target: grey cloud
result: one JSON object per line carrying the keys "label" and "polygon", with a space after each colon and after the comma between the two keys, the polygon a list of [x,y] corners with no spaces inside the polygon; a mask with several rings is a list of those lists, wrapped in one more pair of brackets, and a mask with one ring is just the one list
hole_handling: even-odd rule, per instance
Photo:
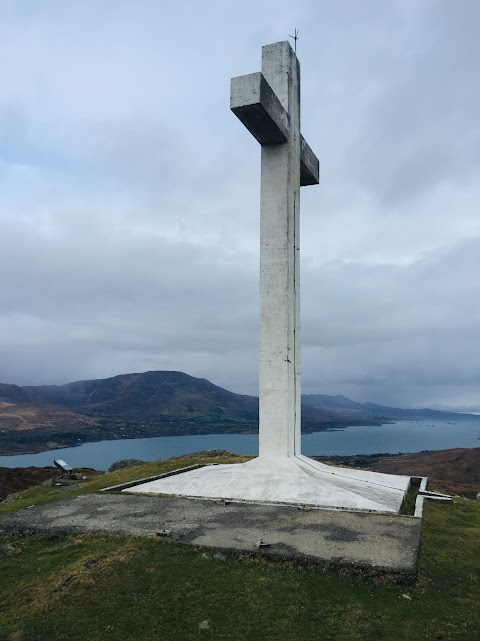
{"label": "grey cloud", "polygon": [[[283,38],[300,19],[304,134],[321,159],[321,185],[302,192],[302,290],[303,382],[305,392],[348,393],[354,398],[400,405],[478,403],[479,262],[478,169],[480,155],[478,67],[480,47],[476,37],[480,6],[468,0],[415,3],[301,1],[293,8],[286,2],[166,5],[148,1],[96,3],[91,0],[76,6],[48,1],[50,11],[33,8],[20,12],[13,3],[0,9],[0,55],[11,63],[0,70],[0,275],[0,381],[24,383],[56,383],[146,369],[180,369],[240,392],[255,393],[257,384],[259,149],[228,110],[229,77],[260,69],[260,45]],[[255,7],[255,22],[247,17]],[[182,29],[162,28],[182,23]]]}
{"label": "grey cloud", "polygon": [[477,3],[465,0],[455,4],[445,1],[425,4],[419,13],[415,39],[409,43],[397,41],[399,47],[405,47],[384,82],[365,115],[362,130],[355,144],[356,151],[348,164],[353,167],[358,179],[380,198],[383,206],[398,205],[402,200],[420,196],[443,181],[463,182],[473,163],[477,168],[480,163],[477,120],[480,107],[480,93],[477,87],[477,78],[480,55],[476,26],[480,17],[480,8]]}

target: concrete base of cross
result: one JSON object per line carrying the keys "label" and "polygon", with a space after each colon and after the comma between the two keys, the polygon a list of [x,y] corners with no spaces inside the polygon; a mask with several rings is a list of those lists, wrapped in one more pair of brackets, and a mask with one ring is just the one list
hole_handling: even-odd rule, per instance
{"label": "concrete base of cross", "polygon": [[391,513],[398,513],[410,484],[410,477],[393,475],[329,466],[300,455],[295,457],[273,459],[260,457],[243,464],[236,464],[207,466],[132,487],[124,491],[130,493],[175,495],[185,497],[218,500],[230,500],[238,502],[306,506],[319,508]]}

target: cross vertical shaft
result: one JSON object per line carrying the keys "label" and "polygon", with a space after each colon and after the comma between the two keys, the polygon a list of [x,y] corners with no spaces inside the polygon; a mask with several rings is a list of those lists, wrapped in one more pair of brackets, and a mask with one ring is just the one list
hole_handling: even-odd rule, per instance
{"label": "cross vertical shaft", "polygon": [[300,271],[299,266],[300,216],[300,185],[318,184],[319,163],[300,133],[300,69],[298,60],[288,41],[262,47],[262,72],[231,79],[231,109],[261,144],[260,301],[260,404],[259,457],[272,459],[291,457],[301,453],[300,327]]}
{"label": "cross vertical shaft", "polygon": [[283,42],[262,47],[262,73],[289,116],[289,139],[284,143],[261,146],[261,213],[260,236],[260,359],[259,456],[264,457],[293,456],[296,451],[300,452],[300,353],[299,300],[299,225],[300,193],[300,93],[298,60],[288,43]]}

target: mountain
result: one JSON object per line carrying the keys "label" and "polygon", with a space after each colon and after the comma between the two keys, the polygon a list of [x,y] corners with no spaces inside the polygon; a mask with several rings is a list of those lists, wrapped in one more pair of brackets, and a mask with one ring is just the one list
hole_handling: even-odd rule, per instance
{"label": "mountain", "polygon": [[[208,381],[175,371],[152,371],[121,375],[105,379],[79,381],[63,385],[33,386],[20,387],[15,385],[0,384],[0,455],[31,452],[75,445],[83,442],[157,436],[220,433],[254,433],[258,431],[258,397],[235,394]],[[344,396],[306,395],[302,397],[302,431],[306,433],[361,424],[379,425],[388,421],[418,416],[445,417],[449,415],[431,410],[405,410],[366,403],[358,403]]]}
{"label": "mountain", "polygon": [[30,395],[23,388],[16,385],[8,384],[4,384],[0,383],[0,403],[22,403],[29,402],[31,399]]}
{"label": "mountain", "polygon": [[384,406],[370,402],[362,403],[356,402],[342,395],[331,396],[318,394],[302,395],[302,402],[303,406],[311,407],[319,411],[327,411],[338,417],[348,420],[384,422],[396,420],[418,418],[446,418],[455,414],[455,413],[429,409],[430,408],[414,409],[407,409]]}
{"label": "mountain", "polygon": [[[197,423],[206,418],[210,422],[214,420],[233,421],[236,425],[258,423],[258,397],[236,394],[218,386],[205,379],[199,379],[178,371],[152,371],[150,372],[121,375],[106,379],[75,382],[61,386],[39,386],[23,388],[27,394],[38,402],[60,405],[74,411],[96,416],[120,417],[135,420],[181,420],[190,419]],[[338,416],[327,409],[314,407],[306,405],[303,409],[303,418],[307,429],[323,424],[338,423]]]}
{"label": "mountain", "polygon": [[39,386],[22,388],[38,402],[60,405],[76,411],[97,415],[107,415],[141,419],[163,416],[180,416],[199,417],[207,413],[228,417],[239,413],[245,418],[254,420],[258,414],[258,398],[236,394],[213,384],[205,379],[195,378],[181,372],[171,371],[153,371],[149,372],[121,375],[106,379],[81,381],[59,386]]}
{"label": "mountain", "polygon": [[342,395],[331,396],[319,394],[311,394],[307,395],[302,395],[302,406],[314,408],[318,411],[325,411],[329,412],[333,415],[345,419],[361,419],[366,418],[373,419],[373,414],[361,403],[356,402]]}
{"label": "mountain", "polygon": [[[79,381],[59,386],[27,386],[1,385],[2,400],[0,404],[0,454],[24,453],[74,445],[81,442],[155,436],[218,433],[254,433],[258,431],[258,398],[234,393],[217,386],[205,379],[199,379],[177,371],[154,371],[121,375],[105,379]],[[345,421],[329,411],[306,406],[303,413],[302,426],[306,433],[345,425]]]}

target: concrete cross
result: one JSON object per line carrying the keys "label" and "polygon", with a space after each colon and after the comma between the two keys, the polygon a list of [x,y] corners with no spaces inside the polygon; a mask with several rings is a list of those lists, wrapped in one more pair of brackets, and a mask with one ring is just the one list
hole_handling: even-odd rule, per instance
{"label": "concrete cross", "polygon": [[318,184],[319,162],[300,134],[300,71],[296,55],[286,41],[262,47],[262,72],[232,79],[231,108],[260,143],[262,150],[261,189],[260,342],[260,456],[242,464],[206,466],[138,485],[123,491],[151,494],[173,494],[178,496],[257,503],[279,503],[289,505],[398,513],[410,484],[410,477],[389,475],[329,466],[301,455],[299,303],[299,223],[300,185]]}
{"label": "concrete cross", "polygon": [[260,409],[259,456],[265,458],[283,458],[301,454],[300,332],[300,298],[299,241],[300,186],[319,184],[319,162],[300,132],[300,67],[296,55],[288,42],[280,42],[262,47],[262,71],[231,79],[231,109],[261,145],[260,301]]}

